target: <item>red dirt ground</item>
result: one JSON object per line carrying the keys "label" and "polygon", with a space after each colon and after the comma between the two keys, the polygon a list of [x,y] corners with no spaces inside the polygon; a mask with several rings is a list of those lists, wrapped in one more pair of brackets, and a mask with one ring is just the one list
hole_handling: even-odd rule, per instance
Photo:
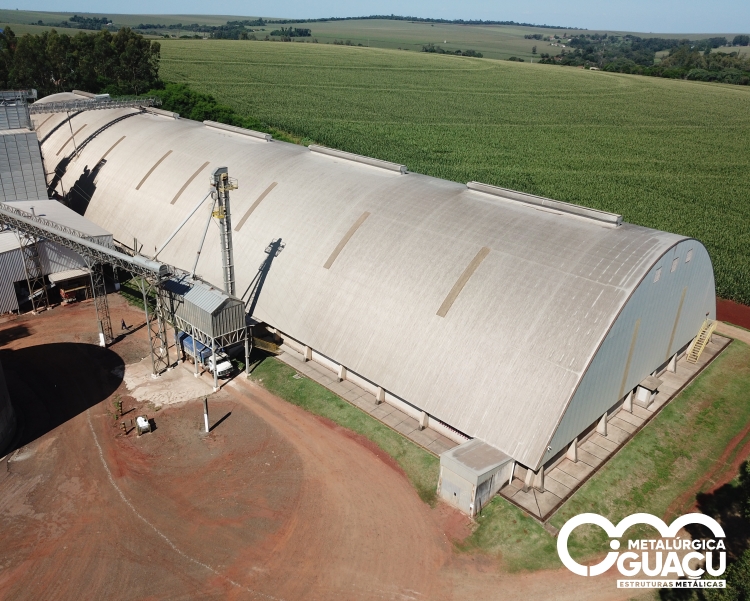
{"label": "red dirt ground", "polygon": [[[312,415],[240,377],[210,398],[211,422],[219,424],[209,435],[202,434],[202,404],[199,399],[155,411],[147,402],[136,406],[121,380],[122,367],[146,355],[145,329],[134,330],[107,350],[97,347],[92,305],[81,304],[0,324],[0,357],[22,428],[16,448],[0,465],[0,597],[10,599],[378,599],[619,599],[631,596],[615,588],[613,575],[583,579],[564,570],[511,575],[503,573],[496,558],[455,553],[451,541],[468,535],[467,519],[443,504],[432,510],[424,504],[393,461],[365,439]],[[111,412],[115,398],[124,400],[125,420],[146,412],[155,421],[156,431],[140,437],[122,434]],[[142,315],[113,294],[109,299],[114,319],[141,325]]]}
{"label": "red dirt ground", "polygon": [[743,305],[733,301],[716,298],[717,310],[717,319],[721,321],[725,321],[745,328],[750,330],[750,306]]}
{"label": "red dirt ground", "polygon": [[[720,457],[714,463],[711,469],[700,478],[691,488],[687,490],[670,505],[665,514],[665,521],[673,519],[679,515],[687,513],[692,510],[698,510],[698,503],[695,498],[699,493],[710,494],[715,492],[723,486],[736,478],[741,466],[750,456],[750,440],[748,440],[739,448],[740,443],[750,434],[750,424],[730,441]],[[705,490],[702,489],[710,482],[710,487]]]}

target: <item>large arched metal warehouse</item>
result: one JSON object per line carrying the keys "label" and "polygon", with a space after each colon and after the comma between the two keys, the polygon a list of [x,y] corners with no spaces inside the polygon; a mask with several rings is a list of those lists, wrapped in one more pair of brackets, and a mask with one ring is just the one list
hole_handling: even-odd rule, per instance
{"label": "large arched metal warehouse", "polygon": [[[459,184],[409,172],[391,164],[367,163],[165,115],[122,109],[82,112],[60,127],[66,114],[34,117],[48,173],[73,149],[71,130],[79,143],[102,128],[70,162],[60,184],[65,192],[77,185],[86,199],[85,215],[126,244],[137,238],[147,252],[163,242],[207,191],[211,170],[224,164],[240,186],[232,195],[237,290],[250,285],[271,239],[281,238],[287,247],[273,262],[254,316],[388,393],[386,400],[422,413],[472,438],[480,439],[531,470],[539,470],[658,368],[687,347],[707,317],[716,317],[712,264],[704,246],[697,240],[621,222],[617,216],[489,187]],[[192,219],[159,258],[190,269],[203,231],[203,219]],[[218,231],[210,229],[198,272],[211,281],[222,282]]]}

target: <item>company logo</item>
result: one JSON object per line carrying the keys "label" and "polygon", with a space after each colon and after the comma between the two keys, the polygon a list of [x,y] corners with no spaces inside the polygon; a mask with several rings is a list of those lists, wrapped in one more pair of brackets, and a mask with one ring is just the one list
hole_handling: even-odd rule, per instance
{"label": "company logo", "polygon": [[[634,577],[641,573],[658,579],[650,580],[618,580],[618,588],[725,588],[725,581],[712,579],[701,580],[705,573],[715,577],[722,575],[726,568],[725,534],[721,525],[709,516],[698,513],[686,514],[676,519],[668,526],[658,517],[644,513],[633,514],[625,518],[615,526],[605,517],[592,513],[585,513],[570,519],[559,532],[557,544],[558,555],[567,569],[581,576],[599,576],[616,565],[619,572],[626,577]],[[610,538],[610,551],[600,563],[590,566],[580,564],[571,557],[568,548],[568,539],[575,528],[585,524],[600,526]],[[621,544],[619,540],[632,525],[647,524],[656,529],[662,538],[629,541],[627,550],[620,550]],[[678,537],[679,530],[690,524],[701,524],[711,531],[713,538],[691,540]]]}

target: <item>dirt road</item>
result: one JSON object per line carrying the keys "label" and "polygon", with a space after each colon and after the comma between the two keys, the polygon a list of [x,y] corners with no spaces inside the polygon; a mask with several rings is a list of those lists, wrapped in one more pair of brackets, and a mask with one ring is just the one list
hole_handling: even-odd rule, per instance
{"label": "dirt road", "polygon": [[[613,576],[580,579],[564,570],[512,575],[501,573],[497,559],[454,552],[448,533],[460,531],[464,519],[445,507],[432,509],[425,505],[391,459],[351,433],[316,417],[239,378],[210,399],[212,433],[202,434],[202,405],[199,399],[168,406],[155,413],[151,404],[130,397],[122,379],[124,364],[137,362],[146,354],[145,330],[137,330],[107,350],[88,344],[97,340],[91,306],[80,305],[0,325],[0,356],[23,427],[21,445],[0,464],[0,597],[11,599],[314,599],[628,599],[614,588]],[[156,430],[141,437],[121,433],[113,416],[115,398],[124,401],[125,421],[142,412],[155,420]],[[114,296],[109,298],[114,314],[138,325],[141,315]]]}

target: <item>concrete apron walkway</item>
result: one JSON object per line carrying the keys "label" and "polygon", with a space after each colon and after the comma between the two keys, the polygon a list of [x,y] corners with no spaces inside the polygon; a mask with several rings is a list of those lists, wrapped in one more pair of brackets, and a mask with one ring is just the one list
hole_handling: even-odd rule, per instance
{"label": "concrete apron walkway", "polygon": [[718,322],[717,324],[716,333],[736,339],[750,345],[750,331],[738,327],[724,322]]}
{"label": "concrete apron walkway", "polygon": [[547,521],[555,512],[578,488],[619,450],[695,377],[732,341],[728,338],[714,334],[711,341],[707,346],[696,364],[688,363],[684,357],[678,361],[676,373],[666,371],[658,376],[663,382],[654,400],[648,408],[644,408],[633,402],[633,413],[621,408],[607,419],[607,436],[600,435],[595,429],[579,443],[577,461],[573,462],[565,456],[544,474],[544,493],[532,488],[523,492],[523,481],[517,478],[500,490],[499,494],[541,521]]}
{"label": "concrete apron walkway", "polygon": [[315,381],[353,405],[368,413],[380,421],[403,435],[410,440],[433,454],[438,456],[443,452],[454,447],[458,444],[432,429],[429,426],[423,430],[419,430],[419,421],[390,405],[387,401],[376,404],[376,396],[347,380],[339,382],[336,373],[328,368],[313,361],[304,361],[303,355],[283,344],[279,359],[293,368],[299,373]]}

